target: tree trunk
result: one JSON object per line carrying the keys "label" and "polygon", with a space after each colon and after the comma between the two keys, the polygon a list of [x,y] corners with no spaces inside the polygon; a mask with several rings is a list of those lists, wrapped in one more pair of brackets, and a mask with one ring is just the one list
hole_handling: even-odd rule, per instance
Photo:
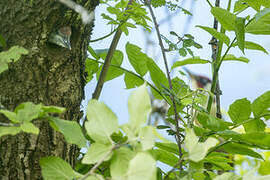
{"label": "tree trunk", "polygon": [[[80,108],[81,101],[84,97],[84,64],[86,56],[86,52],[92,30],[93,24],[83,25],[79,15],[77,13],[55,0],[0,0],[0,34],[6,39],[7,49],[15,45],[21,46],[29,50],[29,54],[22,57],[19,61],[9,64],[9,69],[0,74],[0,103],[10,110],[14,110],[16,106],[23,102],[43,103],[45,105],[52,105],[66,107],[66,112],[62,117],[68,120],[79,121],[82,115]],[[15,136],[5,136],[0,139],[0,180],[9,180],[26,179],[33,180],[42,179],[41,174],[41,169],[39,165],[39,158],[49,156],[57,156],[62,158],[68,162],[73,166],[75,162],[78,149],[76,146],[67,144],[62,135],[50,128],[47,122],[37,120],[34,122],[40,129],[40,134],[36,135],[21,133]],[[72,31],[71,42],[72,50],[67,49],[47,42],[50,33],[66,25],[72,26]],[[96,7],[99,1],[97,0],[77,0],[77,3],[83,6],[90,11]],[[5,117],[0,116],[0,122],[6,121]]]}

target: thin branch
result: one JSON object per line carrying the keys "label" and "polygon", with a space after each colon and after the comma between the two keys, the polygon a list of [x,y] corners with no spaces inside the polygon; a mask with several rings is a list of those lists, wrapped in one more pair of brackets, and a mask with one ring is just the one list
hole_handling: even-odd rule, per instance
{"label": "thin branch", "polygon": [[[170,89],[171,91],[172,89],[172,84],[169,69],[167,61],[167,58],[165,53],[165,49],[162,41],[161,36],[156,18],[154,14],[153,10],[151,6],[151,0],[145,0],[144,2],[147,7],[148,7],[152,18],[154,23],[157,34],[158,39],[162,54],[166,70],[167,77]],[[179,158],[180,160],[182,156],[181,141],[180,131],[179,124],[179,119],[180,117],[178,116],[176,104],[175,100],[173,96],[170,96],[171,99],[173,104],[174,111],[175,117],[176,135],[176,140],[178,145],[179,153]],[[179,169],[181,172],[182,168],[182,161],[180,161],[179,165]]]}
{"label": "thin branch", "polygon": [[[105,59],[105,62],[103,66],[100,74],[99,79],[94,92],[92,96],[93,99],[99,99],[105,80],[109,67],[111,63],[112,58],[117,46],[121,36],[122,32],[123,31],[119,28],[118,27],[117,30],[111,43],[109,50]],[[133,2],[133,0],[129,0],[128,6]],[[122,25],[120,23],[119,27]],[[126,8],[128,9],[128,7]]]}
{"label": "thin branch", "polygon": [[206,0],[210,7],[213,8],[213,6],[210,2],[209,0]]}
{"label": "thin branch", "polygon": [[115,28],[115,29],[106,35],[102,37],[92,40],[90,40],[90,43],[93,42],[99,41],[104,39],[110,36],[117,31],[118,28]]}
{"label": "thin branch", "polygon": [[7,123],[0,122],[0,126],[11,127],[18,127],[19,125],[20,124]]}

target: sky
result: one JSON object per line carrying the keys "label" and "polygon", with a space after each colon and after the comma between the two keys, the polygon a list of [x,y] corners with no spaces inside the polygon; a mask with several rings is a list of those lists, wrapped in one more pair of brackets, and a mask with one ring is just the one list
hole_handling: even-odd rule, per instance
{"label": "sky", "polygon": [[[270,56],[259,51],[246,50],[244,55],[238,48],[234,48],[229,52],[237,57],[242,56],[248,57],[250,61],[248,64],[240,62],[226,62],[222,64],[219,75],[220,85],[222,92],[221,101],[221,105],[224,110],[228,110],[230,105],[237,99],[246,98],[252,101],[259,96],[270,89]],[[210,45],[208,45],[212,35],[194,26],[199,25],[213,27],[213,18],[210,13],[210,8],[206,1],[200,0],[185,0],[183,7],[189,10],[193,7],[193,17],[187,25],[186,23],[188,16],[180,12],[176,16],[172,16],[173,13],[169,13],[172,17],[171,21],[160,24],[160,32],[167,37],[171,37],[169,33],[172,30],[181,35],[185,29],[191,34],[195,37],[195,41],[201,44],[204,48],[199,50],[193,48],[195,56],[199,56],[204,59],[210,59],[212,54]],[[118,117],[120,123],[122,124],[128,121],[127,99],[132,90],[125,90],[124,75],[113,80],[106,82],[101,93],[100,101],[105,102]],[[123,67],[134,71],[128,61],[125,51],[125,44],[129,42],[142,48],[143,53],[147,51],[147,55],[154,59],[160,68],[164,70],[163,60],[161,58],[160,48],[158,44],[156,33],[148,34],[149,38],[154,41],[153,48],[146,44],[146,38],[142,27],[129,30],[129,36],[122,35],[117,49],[125,53],[124,58]],[[101,16],[105,9],[105,6],[98,6],[95,11],[95,25],[91,39],[95,39],[103,36],[110,32],[111,27],[107,25],[107,21],[103,20]],[[247,35],[246,40],[261,44],[266,50],[270,52],[270,36]],[[211,67],[209,63],[208,65],[187,65],[186,67],[195,73],[211,77]],[[82,104],[85,109],[88,102],[91,98],[97,81],[93,80],[85,86],[86,98]],[[112,36],[101,41],[89,44],[94,49],[104,49],[108,48],[112,40]],[[155,8],[154,12],[159,23],[167,17],[168,13],[164,8]],[[183,60],[184,58],[175,55],[175,53],[168,53],[169,63],[171,67],[173,61],[178,60]],[[223,1],[222,7],[226,8],[227,4]],[[228,33],[229,37],[234,37],[234,33]],[[173,74],[182,78],[178,72]],[[244,17],[247,14],[239,14]],[[251,9],[249,12],[254,13]],[[210,3],[214,4],[213,0]]]}

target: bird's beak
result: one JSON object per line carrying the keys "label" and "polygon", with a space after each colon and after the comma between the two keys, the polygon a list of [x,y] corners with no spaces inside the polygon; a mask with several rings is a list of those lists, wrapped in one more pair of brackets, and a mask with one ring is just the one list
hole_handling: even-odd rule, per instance
{"label": "bird's beak", "polygon": [[71,47],[70,41],[71,40],[68,39],[64,40],[64,43],[65,47],[69,49],[69,50],[73,49]]}

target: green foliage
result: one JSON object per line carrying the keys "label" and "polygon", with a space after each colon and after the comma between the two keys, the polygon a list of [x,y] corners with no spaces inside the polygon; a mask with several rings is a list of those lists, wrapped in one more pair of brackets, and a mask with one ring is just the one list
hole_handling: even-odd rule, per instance
{"label": "green foliage", "polygon": [[[13,62],[15,62],[19,60],[21,56],[21,55],[25,55],[28,54],[28,50],[27,50],[22,47],[16,46],[12,46],[14,47],[11,47],[8,51],[0,52],[0,73],[1,73],[6,70],[8,69],[8,63]],[[1,37],[0,39],[2,39],[1,42],[4,48],[5,44],[2,38]]]}

